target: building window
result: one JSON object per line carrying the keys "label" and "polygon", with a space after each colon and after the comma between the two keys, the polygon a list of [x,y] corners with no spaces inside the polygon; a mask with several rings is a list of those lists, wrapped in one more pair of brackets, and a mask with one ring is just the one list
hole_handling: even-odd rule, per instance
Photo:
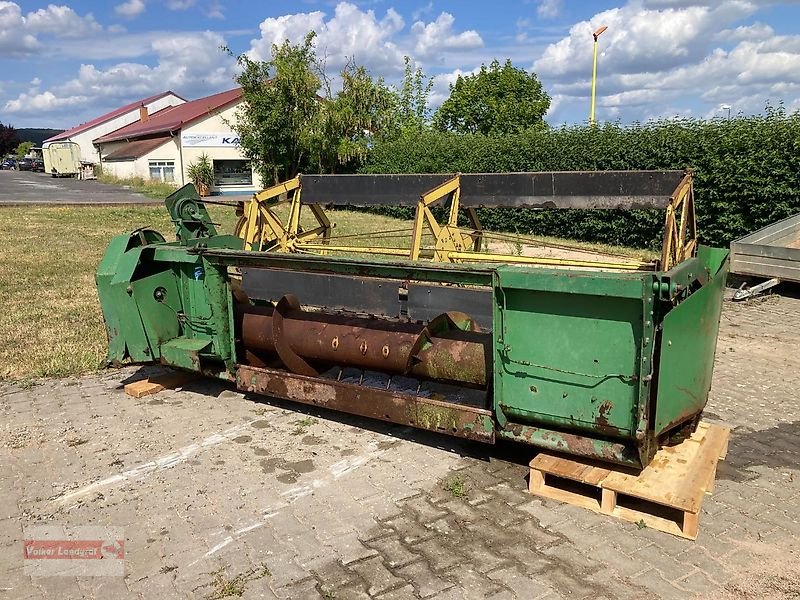
{"label": "building window", "polygon": [[149,163],[149,175],[151,180],[166,182],[175,182],[175,174],[174,161],[155,161],[151,160]]}
{"label": "building window", "polygon": [[250,160],[240,160],[214,160],[213,162],[215,185],[219,186],[238,185],[252,185],[252,172]]}

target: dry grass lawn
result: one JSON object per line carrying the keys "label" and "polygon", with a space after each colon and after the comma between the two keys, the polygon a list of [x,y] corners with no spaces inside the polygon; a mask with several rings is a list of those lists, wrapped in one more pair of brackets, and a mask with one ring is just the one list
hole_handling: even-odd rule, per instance
{"label": "dry grass lawn", "polygon": [[[40,377],[73,375],[92,371],[102,367],[106,349],[106,337],[95,288],[94,274],[110,237],[143,226],[154,227],[171,240],[173,228],[164,207],[64,207],[0,208],[0,339],[0,379],[25,380]],[[406,228],[410,234],[410,223],[386,217],[347,211],[332,211],[331,220],[335,222],[334,236],[339,237],[362,232]],[[209,211],[223,233],[232,231],[235,218],[231,208],[209,205]],[[372,245],[408,247],[408,234],[402,233],[399,238],[384,240],[370,239]],[[648,253],[629,249],[612,249],[629,256],[641,256]],[[363,240],[343,238],[336,243],[351,245],[364,244]],[[581,243],[584,248],[608,252],[612,248]]]}

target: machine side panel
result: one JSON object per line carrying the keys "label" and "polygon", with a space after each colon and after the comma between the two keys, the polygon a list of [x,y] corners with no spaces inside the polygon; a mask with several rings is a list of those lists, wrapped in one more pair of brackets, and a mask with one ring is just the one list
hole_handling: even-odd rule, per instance
{"label": "machine side panel", "polygon": [[711,277],[707,284],[672,309],[664,318],[661,339],[655,425],[656,435],[661,433],[701,412],[706,404],[711,385],[715,350],[717,341],[725,284],[729,265],[729,254],[727,250],[700,246],[698,257],[710,271]]}
{"label": "machine side panel", "polygon": [[551,283],[547,284],[547,274],[515,278],[501,268],[496,279],[494,374],[495,391],[494,400],[499,419],[520,423],[532,423],[555,428],[586,431],[595,436],[609,436],[627,439],[634,437],[639,413],[644,314],[643,280],[634,278],[618,279],[604,274],[550,275]]}

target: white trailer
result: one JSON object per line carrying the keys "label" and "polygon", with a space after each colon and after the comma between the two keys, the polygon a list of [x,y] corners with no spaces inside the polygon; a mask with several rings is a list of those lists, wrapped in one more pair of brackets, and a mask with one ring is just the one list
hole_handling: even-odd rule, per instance
{"label": "white trailer", "polygon": [[45,172],[50,174],[55,177],[60,176],[74,176],[79,174],[81,170],[80,149],[80,145],[74,142],[64,141],[66,142],[51,142],[43,145],[43,153]]}

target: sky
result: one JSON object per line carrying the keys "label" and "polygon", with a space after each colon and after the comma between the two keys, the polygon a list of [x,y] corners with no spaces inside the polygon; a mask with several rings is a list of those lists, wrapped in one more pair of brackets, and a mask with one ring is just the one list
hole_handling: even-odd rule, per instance
{"label": "sky", "polygon": [[766,105],[784,103],[788,111],[800,110],[800,0],[632,0],[624,1],[530,0],[453,1],[443,0],[254,1],[240,0],[72,0],[65,4],[0,0],[0,121],[19,127],[71,127],[122,105],[169,89],[190,100],[235,87],[236,60],[219,49],[227,45],[234,54],[249,53],[253,58],[268,59],[272,45],[287,39],[299,43],[310,29],[317,33],[316,50],[332,75],[351,60],[391,83],[400,82],[405,55],[434,78],[431,105],[440,105],[459,74],[469,74],[495,59],[535,72],[552,99],[546,119],[551,125],[582,123],[588,120],[592,58],[592,31],[603,24],[609,27],[599,38],[596,119],[627,123],[667,117],[723,118],[731,115],[761,113]]}

